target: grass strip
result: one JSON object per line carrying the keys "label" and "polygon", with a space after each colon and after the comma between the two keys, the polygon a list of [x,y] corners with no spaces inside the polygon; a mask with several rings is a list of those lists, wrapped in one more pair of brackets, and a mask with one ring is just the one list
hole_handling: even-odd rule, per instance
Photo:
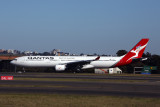
{"label": "grass strip", "polygon": [[18,94],[15,93],[11,94],[0,94],[0,106],[3,107],[160,107],[160,98],[144,98],[132,97],[108,96],[104,96],[86,95],[72,95],[54,94]]}

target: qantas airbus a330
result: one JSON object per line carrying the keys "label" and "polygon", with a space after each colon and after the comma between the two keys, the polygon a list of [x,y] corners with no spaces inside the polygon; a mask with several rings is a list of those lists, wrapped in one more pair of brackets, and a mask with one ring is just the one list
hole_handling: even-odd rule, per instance
{"label": "qantas airbus a330", "polygon": [[13,64],[17,66],[28,67],[54,67],[56,71],[73,70],[78,70],[92,68],[104,68],[117,67],[129,64],[135,59],[141,58],[149,40],[148,38],[144,39],[143,39],[136,45],[126,54],[120,57],[113,57],[95,56],[27,56],[19,57],[11,61],[11,64]]}

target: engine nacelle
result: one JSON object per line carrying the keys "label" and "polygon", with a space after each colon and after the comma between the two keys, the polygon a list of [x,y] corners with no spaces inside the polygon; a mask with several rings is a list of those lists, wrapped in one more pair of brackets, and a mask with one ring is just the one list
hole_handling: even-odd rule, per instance
{"label": "engine nacelle", "polygon": [[66,65],[56,65],[55,68],[56,71],[64,71],[66,69]]}

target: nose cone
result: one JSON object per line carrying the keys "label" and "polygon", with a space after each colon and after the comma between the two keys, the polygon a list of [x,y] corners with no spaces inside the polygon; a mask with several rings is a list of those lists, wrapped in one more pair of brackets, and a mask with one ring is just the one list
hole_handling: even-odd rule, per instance
{"label": "nose cone", "polygon": [[17,63],[17,59],[15,59],[10,62],[10,63],[14,65],[18,64]]}
{"label": "nose cone", "polygon": [[15,61],[14,60],[10,62],[11,64],[15,64]]}

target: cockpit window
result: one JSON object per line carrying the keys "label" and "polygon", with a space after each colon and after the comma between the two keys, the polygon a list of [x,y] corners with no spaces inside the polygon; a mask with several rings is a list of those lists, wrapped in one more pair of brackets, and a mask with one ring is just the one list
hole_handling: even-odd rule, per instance
{"label": "cockpit window", "polygon": [[17,59],[14,59],[14,61],[17,61]]}

